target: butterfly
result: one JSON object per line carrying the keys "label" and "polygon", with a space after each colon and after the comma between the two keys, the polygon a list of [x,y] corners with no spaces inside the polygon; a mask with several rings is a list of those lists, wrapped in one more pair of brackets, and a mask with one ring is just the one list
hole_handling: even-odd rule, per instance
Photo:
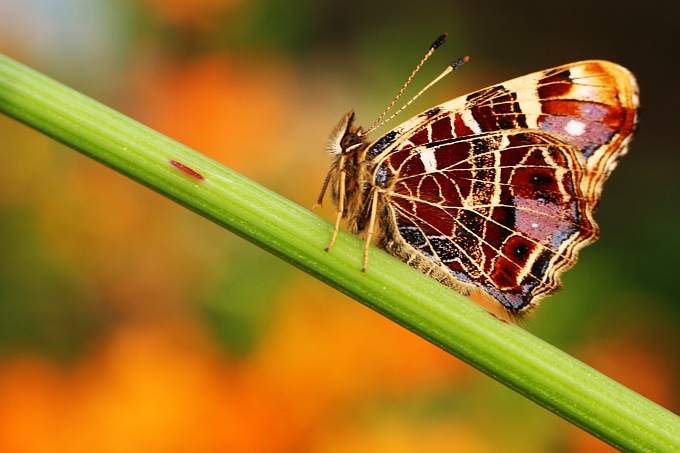
{"label": "butterfly", "polygon": [[[627,150],[636,125],[639,100],[636,79],[627,69],[607,61],[593,60],[573,63],[530,74],[444,102],[412,118],[370,143],[366,137],[384,115],[367,131],[355,125],[355,112],[348,112],[331,133],[327,150],[334,160],[325,181],[317,204],[321,203],[328,185],[337,211],[335,229],[327,250],[333,245],[341,220],[345,220],[348,230],[365,239],[364,267],[366,271],[369,244],[373,242],[380,248],[462,294],[482,296],[498,303],[510,317],[521,318],[537,306],[540,300],[561,288],[560,275],[575,264],[580,249],[598,239],[599,229],[592,216],[600,201],[602,186]],[[436,40],[409,78],[397,99],[422,63],[447,39],[445,34]],[[468,60],[466,56],[452,64],[417,96],[439,79]]]}

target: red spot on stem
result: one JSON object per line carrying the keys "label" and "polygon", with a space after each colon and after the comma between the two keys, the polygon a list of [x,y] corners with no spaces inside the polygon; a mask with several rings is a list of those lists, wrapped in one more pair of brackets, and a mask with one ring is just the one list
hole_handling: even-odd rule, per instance
{"label": "red spot on stem", "polygon": [[205,178],[201,174],[189,167],[181,163],[174,160],[170,160],[170,163],[177,168],[191,176],[201,180],[205,180]]}

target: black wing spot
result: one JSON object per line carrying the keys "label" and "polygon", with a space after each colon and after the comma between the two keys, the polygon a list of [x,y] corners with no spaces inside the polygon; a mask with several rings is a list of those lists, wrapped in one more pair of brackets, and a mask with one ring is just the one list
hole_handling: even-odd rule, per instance
{"label": "black wing spot", "polygon": [[439,107],[435,107],[425,112],[425,116],[428,118],[431,118],[441,112],[441,108]]}
{"label": "black wing spot", "polygon": [[523,261],[527,256],[530,250],[528,246],[524,243],[520,243],[514,246],[513,253],[515,257]]}
{"label": "black wing spot", "polygon": [[553,177],[544,173],[533,173],[530,177],[530,181],[533,185],[541,187],[542,186],[546,186],[551,184],[555,182]]}

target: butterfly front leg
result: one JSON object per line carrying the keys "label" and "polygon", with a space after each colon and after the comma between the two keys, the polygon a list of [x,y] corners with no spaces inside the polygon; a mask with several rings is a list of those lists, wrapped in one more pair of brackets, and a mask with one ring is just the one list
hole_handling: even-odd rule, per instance
{"label": "butterfly front leg", "polygon": [[370,245],[372,240],[375,226],[375,222],[378,204],[378,199],[379,193],[377,188],[373,188],[370,196],[371,202],[369,214],[369,220],[367,228],[364,249],[364,258],[362,270],[364,272],[366,272],[368,264],[368,257]]}
{"label": "butterfly front leg", "polygon": [[334,169],[331,169],[327,174],[323,183],[322,188],[316,202],[311,209],[313,213],[318,207],[322,205],[324,196],[330,181],[334,175]]}
{"label": "butterfly front leg", "polygon": [[336,218],[331,239],[328,245],[325,249],[327,252],[330,251],[337,237],[341,220],[342,220],[345,208],[346,171],[345,166],[345,155],[340,155],[338,163],[336,177],[329,177],[329,179],[333,180],[337,178],[337,189],[333,194],[335,199],[336,193],[337,195],[336,208],[337,206]]}

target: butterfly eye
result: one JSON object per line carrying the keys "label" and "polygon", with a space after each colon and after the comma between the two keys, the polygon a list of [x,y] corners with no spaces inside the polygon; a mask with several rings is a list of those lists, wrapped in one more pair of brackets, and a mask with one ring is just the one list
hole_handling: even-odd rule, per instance
{"label": "butterfly eye", "polygon": [[359,145],[363,143],[362,139],[355,133],[346,133],[341,140],[340,145],[341,149],[343,150],[343,154],[346,154],[354,149]]}

